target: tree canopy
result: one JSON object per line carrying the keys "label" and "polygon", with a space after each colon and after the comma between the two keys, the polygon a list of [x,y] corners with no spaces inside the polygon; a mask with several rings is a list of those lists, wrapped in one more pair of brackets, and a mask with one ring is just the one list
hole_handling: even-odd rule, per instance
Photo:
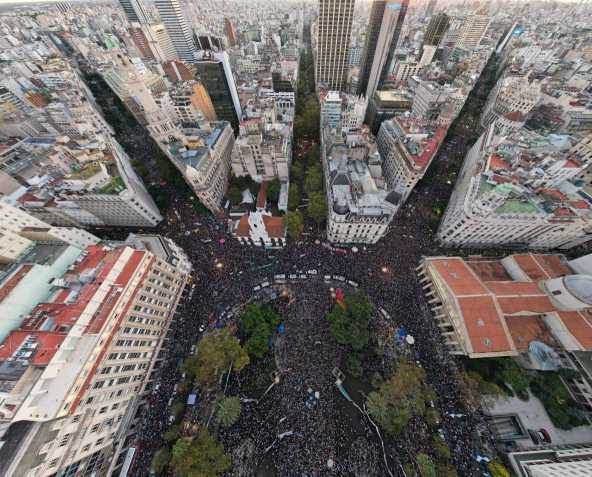
{"label": "tree canopy", "polygon": [[316,192],[310,195],[310,201],[307,210],[308,215],[319,225],[326,217],[327,213],[327,208],[325,196],[323,192]]}
{"label": "tree canopy", "polygon": [[211,334],[204,336],[200,342],[198,347],[197,354],[186,359],[184,365],[185,370],[197,379],[201,384],[210,385],[216,383],[220,375],[232,364],[234,370],[239,371],[245,367],[249,362],[249,358],[247,352],[242,348],[238,339],[230,334],[226,329],[222,329]]}
{"label": "tree canopy", "polygon": [[392,377],[381,384],[377,390],[371,392],[368,396],[367,403],[368,411],[389,434],[398,435],[413,415],[424,416],[429,407],[427,403],[435,398],[435,394],[425,382],[425,371],[414,363],[402,359]]}
{"label": "tree canopy", "polygon": [[191,438],[179,438],[172,449],[172,457],[171,462],[178,477],[214,477],[220,475],[230,468],[231,462],[229,457],[225,454],[223,446],[214,439],[205,428],[201,428],[196,436]]}
{"label": "tree canopy", "polygon": [[286,224],[287,233],[290,238],[294,240],[298,240],[301,238],[304,228],[304,224],[302,214],[298,211],[293,212],[289,212],[285,215],[284,219]]}
{"label": "tree canopy", "polygon": [[279,316],[269,307],[262,307],[259,305],[251,304],[246,306],[240,317],[240,329],[246,340],[245,347],[249,354],[252,354],[259,358],[263,357],[269,348],[269,338],[280,322]]}
{"label": "tree canopy", "polygon": [[372,306],[365,295],[360,290],[354,294],[346,295],[344,302],[344,308],[336,304],[328,315],[332,335],[338,343],[349,346],[357,351],[362,350],[368,344],[369,338],[368,324],[372,311]]}
{"label": "tree canopy", "polygon": [[217,405],[216,418],[219,423],[224,427],[229,427],[236,423],[240,417],[241,411],[242,406],[239,398],[235,396],[231,397],[226,397],[220,400]]}

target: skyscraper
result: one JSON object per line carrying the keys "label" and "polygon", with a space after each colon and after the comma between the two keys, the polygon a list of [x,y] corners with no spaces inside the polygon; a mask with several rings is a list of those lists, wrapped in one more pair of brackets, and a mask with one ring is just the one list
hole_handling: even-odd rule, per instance
{"label": "skyscraper", "polygon": [[426,31],[423,44],[426,45],[439,46],[440,43],[444,35],[448,29],[450,22],[448,15],[444,13],[439,13],[431,18]]}
{"label": "skyscraper", "polygon": [[390,69],[399,40],[409,4],[409,0],[401,0],[401,4],[391,3],[389,8],[398,10],[398,15],[393,33],[391,39],[390,45],[388,48],[388,54],[380,75],[378,87],[382,86],[390,71]]}
{"label": "skyscraper", "polygon": [[322,83],[331,90],[344,90],[346,80],[349,48],[354,5],[355,0],[319,0],[318,39],[316,62],[316,84]]}
{"label": "skyscraper", "polygon": [[490,18],[484,10],[480,10],[470,15],[464,20],[459,37],[454,47],[469,52],[475,49],[480,43],[490,23]]}
{"label": "skyscraper", "polygon": [[378,88],[382,71],[388,67],[386,62],[393,44],[393,35],[395,34],[401,13],[401,7],[400,0],[376,0],[373,4],[370,16],[370,24],[363,56],[363,65],[361,72],[358,93],[365,94],[367,98],[370,98]]}
{"label": "skyscraper", "polygon": [[142,0],[119,0],[120,3],[130,23],[135,22],[135,23],[148,24],[149,22],[149,18]]}
{"label": "skyscraper", "polygon": [[230,46],[235,46],[237,43],[236,32],[232,23],[226,16],[224,19],[224,26],[226,35]]}
{"label": "skyscraper", "polygon": [[239,129],[239,122],[242,117],[242,112],[234,79],[231,69],[229,59],[226,52],[203,51],[200,58],[195,62],[197,75],[205,87],[211,99],[218,121],[228,121],[231,125],[236,135],[238,135]]}
{"label": "skyscraper", "polygon": [[186,18],[181,8],[179,0],[155,0],[155,5],[159,12],[162,21],[168,33],[172,43],[178,55],[179,59],[186,61],[193,61],[196,50],[191,31]]}

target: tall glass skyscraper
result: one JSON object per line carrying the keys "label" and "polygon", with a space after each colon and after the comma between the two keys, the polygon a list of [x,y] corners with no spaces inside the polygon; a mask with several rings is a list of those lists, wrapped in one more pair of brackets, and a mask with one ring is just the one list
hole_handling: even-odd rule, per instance
{"label": "tall glass skyscraper", "polygon": [[155,5],[159,12],[162,21],[168,33],[179,59],[186,61],[193,62],[196,49],[190,27],[182,10],[179,0],[155,0]]}

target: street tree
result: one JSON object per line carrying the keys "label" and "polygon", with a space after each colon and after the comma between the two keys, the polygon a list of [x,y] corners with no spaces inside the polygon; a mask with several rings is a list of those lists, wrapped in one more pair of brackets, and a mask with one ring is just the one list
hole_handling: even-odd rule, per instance
{"label": "street tree", "polygon": [[172,450],[172,457],[171,462],[178,477],[214,477],[219,476],[229,469],[231,464],[231,460],[225,452],[223,446],[214,439],[205,428],[201,428],[195,437],[187,437],[178,439]]}
{"label": "street tree", "polygon": [[304,228],[304,223],[302,215],[298,210],[293,212],[288,212],[284,217],[285,225],[286,223],[287,233],[290,238],[294,240],[298,240],[301,238]]}
{"label": "street tree", "polygon": [[328,319],[330,323],[331,333],[338,343],[349,346],[354,350],[359,351],[367,346],[369,339],[369,334],[368,325],[372,309],[372,305],[368,301],[366,296],[360,290],[354,294],[346,295],[343,306],[336,304],[328,315]]}
{"label": "street tree", "polygon": [[387,380],[382,383],[377,390],[371,392],[368,396],[367,403],[368,411],[380,424],[387,432],[393,435],[398,435],[414,415],[424,416],[429,407],[427,403],[436,397],[432,389],[425,382],[425,371],[414,363],[401,359],[394,374]]}
{"label": "street tree", "polygon": [[297,184],[292,184],[289,189],[288,200],[288,209],[291,211],[295,211],[300,204],[300,194],[298,189]]}
{"label": "street tree", "polygon": [[248,353],[260,358],[264,356],[267,352],[269,348],[269,339],[272,334],[280,322],[279,316],[269,307],[264,307],[254,304],[249,304],[240,316],[240,327],[242,335],[246,338],[245,347]]}
{"label": "street tree", "polygon": [[222,329],[211,334],[204,336],[199,343],[197,354],[186,359],[184,365],[185,371],[192,375],[201,383],[207,386],[216,383],[223,372],[232,364],[234,371],[241,371],[249,362],[249,358],[247,352],[242,348],[238,339],[230,334],[227,329]]}
{"label": "street tree", "polygon": [[416,454],[416,462],[419,468],[420,476],[423,477],[437,477],[437,474],[435,465],[431,459],[427,454],[421,453]]}
{"label": "street tree", "polygon": [[224,427],[229,427],[236,423],[240,417],[241,411],[241,403],[239,398],[235,396],[231,397],[226,397],[220,400],[217,404],[216,418],[219,423]]}
{"label": "street tree", "polygon": [[323,192],[316,192],[310,195],[310,200],[307,208],[307,212],[310,217],[319,225],[326,217],[327,212],[327,208],[325,196]]}

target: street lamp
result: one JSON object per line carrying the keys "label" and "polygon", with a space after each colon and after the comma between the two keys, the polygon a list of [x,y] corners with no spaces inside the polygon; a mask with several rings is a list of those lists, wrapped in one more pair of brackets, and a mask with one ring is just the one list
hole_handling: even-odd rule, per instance
{"label": "street lamp", "polygon": [[219,269],[223,268],[223,263],[221,262],[217,262],[215,265],[215,267]]}
{"label": "street lamp", "polygon": [[384,266],[381,269],[381,270],[383,273],[387,273],[389,271],[388,267]]}

